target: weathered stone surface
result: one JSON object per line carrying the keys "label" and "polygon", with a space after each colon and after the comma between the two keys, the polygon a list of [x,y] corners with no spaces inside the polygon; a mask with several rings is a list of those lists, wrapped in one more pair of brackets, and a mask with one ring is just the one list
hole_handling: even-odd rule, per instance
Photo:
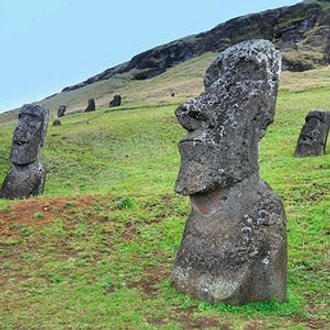
{"label": "weathered stone surface", "polygon": [[205,91],[198,97],[179,106],[176,112],[176,117],[188,133],[182,140],[179,145],[181,156],[181,166],[175,189],[179,193],[187,195],[209,191],[218,187],[226,187],[241,181],[259,169],[258,160],[258,145],[268,126],[273,121],[280,70],[280,55],[268,41],[247,41],[232,47],[221,53],[207,70],[204,81]]}
{"label": "weathered stone surface", "polygon": [[60,117],[64,116],[66,111],[67,107],[66,105],[60,105],[57,112],[57,116]]}
{"label": "weathered stone surface", "polygon": [[95,109],[95,102],[94,98],[90,98],[89,100],[88,98],[88,103],[87,107],[84,111],[84,112],[88,112],[95,111],[96,107]]}
{"label": "weathered stone surface", "polygon": [[5,178],[2,189],[0,191],[0,198],[12,199],[19,198],[27,198],[31,196],[35,196],[43,194],[45,184],[46,176],[46,171],[42,164],[37,161],[30,164],[24,165],[12,165]]}
{"label": "weathered stone surface", "polygon": [[49,111],[47,107],[40,104],[35,103],[31,104],[23,105],[18,116],[18,123],[15,129],[13,137],[12,146],[10,157],[11,162],[16,165],[23,165],[33,163],[39,159],[39,149],[45,144],[45,140],[49,118]]}
{"label": "weathered stone surface", "polygon": [[330,123],[330,112],[323,110],[313,110],[308,113],[305,119],[305,124],[304,124],[300,133],[295,151],[293,156],[299,157],[320,156],[325,154],[326,146]]}
{"label": "weathered stone surface", "polygon": [[253,40],[238,44],[219,54],[207,71],[204,79],[205,91],[200,96],[179,106],[176,112],[177,119],[188,132],[180,142],[181,165],[175,189],[179,194],[190,195],[192,208],[186,224],[181,244],[171,273],[171,284],[178,290],[195,298],[212,303],[226,303],[239,305],[256,300],[268,301],[275,298],[282,302],[286,298],[286,275],[287,253],[285,212],[281,200],[259,176],[258,155],[258,145],[269,124],[273,121],[280,73],[281,57],[270,42],[263,40]]}
{"label": "weathered stone surface", "polygon": [[218,189],[209,193],[191,195],[192,209],[186,224],[180,248],[175,261],[171,276],[171,283],[179,291],[190,295],[197,299],[215,304],[220,303],[235,304],[239,305],[257,300],[264,301],[269,301],[276,298],[280,301],[284,301],[286,296],[286,264],[287,256],[285,222],[285,216],[282,204],[278,197],[263,180],[255,174],[227,189]]}
{"label": "weathered stone surface", "polygon": [[121,104],[121,96],[117,94],[113,97],[113,99],[109,102],[109,106],[110,108],[113,107],[120,106]]}
{"label": "weathered stone surface", "polygon": [[23,106],[18,116],[18,123],[15,129],[12,144],[10,159],[12,165],[6,176],[0,192],[0,197],[9,199],[18,198],[26,198],[32,195],[38,195],[43,193],[46,175],[46,171],[43,166],[39,163],[39,149],[44,145],[47,129],[49,117],[49,111],[47,107],[43,105],[34,103]]}

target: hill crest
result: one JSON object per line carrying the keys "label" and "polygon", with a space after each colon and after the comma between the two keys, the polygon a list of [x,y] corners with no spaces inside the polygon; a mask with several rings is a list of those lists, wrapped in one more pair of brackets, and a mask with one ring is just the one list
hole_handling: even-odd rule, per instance
{"label": "hill crest", "polygon": [[207,52],[220,52],[236,43],[249,39],[266,39],[272,41],[277,49],[283,53],[283,70],[296,71],[303,71],[316,68],[318,65],[329,65],[330,37],[330,12],[327,6],[318,2],[310,3],[305,1],[292,6],[287,6],[235,18],[229,20],[216,26],[211,30],[194,35],[188,36],[151,49],[136,55],[129,61],[108,69],[87,79],[80,83],[65,87],[62,92],[69,92],[100,81],[130,72],[134,80],[143,80],[151,78],[163,73],[169,68],[177,64],[202,55]]}

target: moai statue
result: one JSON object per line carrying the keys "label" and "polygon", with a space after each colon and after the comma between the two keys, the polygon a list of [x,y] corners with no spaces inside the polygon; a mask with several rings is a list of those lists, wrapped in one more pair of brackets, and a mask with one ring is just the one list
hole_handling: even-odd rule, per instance
{"label": "moai statue", "polygon": [[60,117],[64,116],[66,111],[67,107],[66,105],[60,105],[57,112],[57,116]]}
{"label": "moai statue", "polygon": [[88,112],[95,111],[95,102],[94,98],[90,98],[89,100],[88,98],[88,103],[87,107],[84,111],[84,112]]}
{"label": "moai statue", "polygon": [[119,106],[121,105],[121,96],[116,94],[113,98],[109,103],[109,108]]}
{"label": "moai statue", "polygon": [[252,40],[240,43],[220,53],[207,70],[204,81],[205,90],[200,96],[179,106],[175,112],[178,121],[188,132],[180,142],[181,166],[175,186],[175,191],[181,194],[190,196],[191,212],[187,220],[182,239],[171,274],[171,285],[179,291],[200,300],[215,304],[224,303],[239,305],[254,301],[269,301],[275,298],[279,301],[284,301],[286,296],[287,252],[286,227],[286,217],[282,202],[266,182],[259,177],[258,153],[259,144],[274,116],[280,74],[281,56],[270,41],[262,40]]}
{"label": "moai statue", "polygon": [[25,105],[21,109],[18,116],[18,123],[14,132],[10,157],[12,165],[6,176],[0,192],[0,197],[9,199],[22,198],[27,198],[33,195],[39,195],[43,193],[46,176],[46,170],[39,161],[39,157],[40,147],[44,146],[49,117],[49,111],[47,107],[43,105],[34,103]]}
{"label": "moai statue", "polygon": [[313,110],[308,113],[305,119],[305,123],[301,131],[298,139],[296,148],[294,154],[295,157],[299,157],[320,156],[325,154],[326,146],[330,123],[330,112],[323,110]]}

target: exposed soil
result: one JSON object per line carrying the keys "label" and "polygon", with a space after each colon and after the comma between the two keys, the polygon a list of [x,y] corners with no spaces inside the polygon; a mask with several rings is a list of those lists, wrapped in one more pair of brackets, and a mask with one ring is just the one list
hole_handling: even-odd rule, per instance
{"label": "exposed soil", "polygon": [[81,196],[76,198],[68,197],[47,198],[26,200],[20,200],[12,204],[10,211],[0,211],[0,239],[17,235],[17,231],[15,227],[24,224],[28,226],[42,226],[55,220],[59,215],[59,214],[67,209],[74,207],[76,209],[89,209],[92,207],[92,203],[98,198],[94,196]]}

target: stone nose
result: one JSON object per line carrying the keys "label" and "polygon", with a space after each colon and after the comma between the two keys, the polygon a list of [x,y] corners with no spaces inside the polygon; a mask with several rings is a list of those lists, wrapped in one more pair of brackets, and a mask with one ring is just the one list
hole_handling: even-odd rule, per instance
{"label": "stone nose", "polygon": [[195,104],[185,103],[181,105],[176,109],[175,114],[179,122],[185,129],[189,131],[193,131],[200,128],[205,127],[205,123],[206,123],[208,119],[206,115],[202,112],[201,108],[197,105]]}

